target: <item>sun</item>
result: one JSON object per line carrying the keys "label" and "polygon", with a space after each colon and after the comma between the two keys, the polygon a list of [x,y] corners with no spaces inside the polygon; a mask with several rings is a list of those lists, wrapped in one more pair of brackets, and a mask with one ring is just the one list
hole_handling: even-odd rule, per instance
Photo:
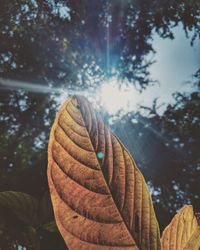
{"label": "sun", "polygon": [[125,82],[120,81],[116,78],[112,78],[102,83],[100,87],[98,95],[99,95],[100,103],[106,110],[109,114],[114,114],[120,111],[123,111],[123,113],[126,113],[133,110],[136,107],[138,99],[139,94],[138,92],[132,84],[129,84]]}

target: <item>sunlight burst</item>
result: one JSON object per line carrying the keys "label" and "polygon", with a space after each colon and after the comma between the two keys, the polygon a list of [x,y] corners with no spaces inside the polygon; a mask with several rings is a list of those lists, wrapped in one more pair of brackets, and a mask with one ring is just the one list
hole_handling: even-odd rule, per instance
{"label": "sunlight burst", "polygon": [[137,102],[138,102],[139,92],[137,92],[134,86],[124,82],[120,82],[115,78],[111,78],[111,79],[102,84],[99,91],[100,101],[101,106],[102,106],[106,109],[108,113],[113,114],[114,114],[122,110],[126,113],[133,110],[136,106]]}

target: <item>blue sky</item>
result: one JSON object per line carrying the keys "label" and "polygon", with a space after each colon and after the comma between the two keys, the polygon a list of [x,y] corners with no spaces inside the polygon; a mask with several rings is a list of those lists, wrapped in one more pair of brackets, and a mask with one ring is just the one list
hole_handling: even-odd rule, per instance
{"label": "blue sky", "polygon": [[174,28],[175,40],[165,39],[159,38],[159,36],[155,34],[154,37],[153,46],[156,51],[154,58],[157,62],[150,67],[151,78],[159,80],[160,84],[152,87],[148,87],[142,94],[139,99],[141,104],[150,105],[155,97],[159,97],[159,102],[162,103],[163,102],[168,103],[173,101],[172,97],[172,93],[178,91],[182,92],[186,92],[190,91],[192,86],[184,83],[191,79],[192,74],[194,74],[200,66],[200,44],[198,38],[195,42],[192,48],[189,41],[192,40],[187,38],[183,29],[180,24],[178,27]]}

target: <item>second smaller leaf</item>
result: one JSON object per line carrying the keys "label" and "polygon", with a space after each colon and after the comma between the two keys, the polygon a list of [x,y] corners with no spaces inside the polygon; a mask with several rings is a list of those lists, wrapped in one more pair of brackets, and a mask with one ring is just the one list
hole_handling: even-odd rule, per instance
{"label": "second smaller leaf", "polygon": [[193,211],[193,207],[190,205],[185,205],[172,220],[171,222],[166,228],[163,233],[162,238],[162,244],[163,250],[198,250],[200,246],[200,226],[199,226],[196,218]]}

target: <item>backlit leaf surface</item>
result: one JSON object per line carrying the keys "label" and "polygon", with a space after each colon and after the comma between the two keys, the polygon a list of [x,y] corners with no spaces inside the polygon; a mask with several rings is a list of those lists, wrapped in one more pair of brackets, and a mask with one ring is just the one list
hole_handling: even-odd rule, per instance
{"label": "backlit leaf surface", "polygon": [[159,229],[152,204],[152,201],[144,179],[142,175],[136,166],[134,161],[127,150],[103,122],[101,117],[95,112],[91,105],[84,97],[77,96],[66,101],[61,108],[56,118],[51,131],[48,152],[48,179],[55,216],[58,227],[67,245],[71,249],[105,249],[160,250],[160,240]]}
{"label": "backlit leaf surface", "polygon": [[199,250],[200,246],[200,227],[197,222],[197,220],[194,214],[192,206],[188,205],[184,206],[172,220],[172,221],[166,228],[163,233],[162,238],[162,242],[163,250]]}

